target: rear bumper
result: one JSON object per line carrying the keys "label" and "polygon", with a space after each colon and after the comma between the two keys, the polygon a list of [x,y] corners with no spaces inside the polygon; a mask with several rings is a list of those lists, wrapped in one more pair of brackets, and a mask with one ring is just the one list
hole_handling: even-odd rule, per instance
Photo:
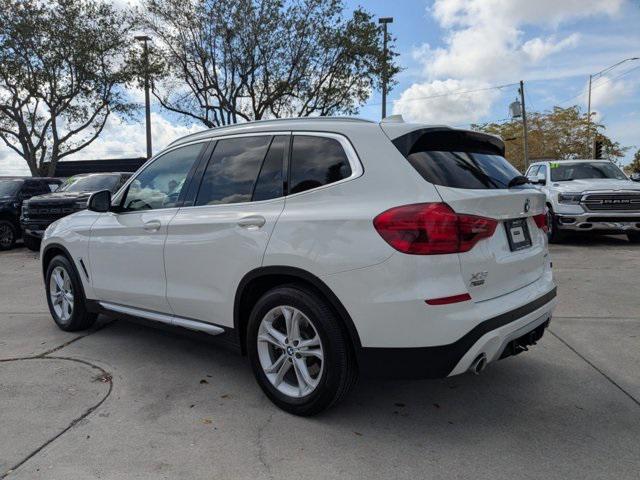
{"label": "rear bumper", "polygon": [[402,378],[442,378],[466,372],[477,357],[483,355],[491,362],[514,353],[514,341],[523,337],[532,332],[540,332],[549,324],[556,301],[556,288],[529,303],[480,323],[455,342],[446,345],[412,348],[380,348],[362,347],[358,353],[359,370],[363,376]]}
{"label": "rear bumper", "polygon": [[570,231],[579,231],[586,232],[590,231],[611,232],[640,232],[640,213],[619,212],[596,213],[564,214],[557,214],[557,224],[559,229]]}

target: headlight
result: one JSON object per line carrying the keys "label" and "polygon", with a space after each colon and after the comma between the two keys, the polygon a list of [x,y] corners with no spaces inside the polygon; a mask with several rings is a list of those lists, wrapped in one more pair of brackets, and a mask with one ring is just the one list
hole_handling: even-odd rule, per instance
{"label": "headlight", "polygon": [[579,204],[582,197],[582,193],[560,193],[558,196],[558,201],[559,203],[568,204]]}

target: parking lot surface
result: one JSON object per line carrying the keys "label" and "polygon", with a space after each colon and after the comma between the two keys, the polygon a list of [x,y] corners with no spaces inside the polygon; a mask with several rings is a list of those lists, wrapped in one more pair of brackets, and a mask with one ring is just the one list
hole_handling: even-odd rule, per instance
{"label": "parking lot surface", "polygon": [[48,314],[37,255],[20,248],[0,254],[0,478],[17,479],[263,479],[282,478],[577,479],[638,479],[640,465],[640,248],[619,237],[604,237],[599,240],[577,240],[551,249],[559,292],[559,304],[550,328],[539,344],[526,353],[492,364],[480,376],[467,375],[441,380],[403,381],[361,380],[345,403],[316,418],[298,418],[280,411],[265,398],[254,381],[247,360],[202,340],[121,320],[103,319],[94,330],[75,335],[58,330]]}

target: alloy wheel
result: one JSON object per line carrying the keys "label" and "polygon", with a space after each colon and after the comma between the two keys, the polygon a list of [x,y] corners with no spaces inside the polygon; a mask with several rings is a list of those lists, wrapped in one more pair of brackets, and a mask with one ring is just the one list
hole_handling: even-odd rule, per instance
{"label": "alloy wheel", "polygon": [[14,233],[12,228],[6,223],[2,223],[0,226],[0,247],[5,248],[9,248],[12,244],[14,240]]}
{"label": "alloy wheel", "polygon": [[49,292],[52,306],[57,317],[63,322],[68,322],[73,314],[74,302],[74,297],[73,286],[69,273],[61,266],[56,266],[50,274]]}
{"label": "alloy wheel", "polygon": [[257,346],[259,360],[264,373],[272,386],[285,395],[295,398],[300,398],[311,394],[317,387],[322,377],[324,365],[324,353],[321,339],[311,320],[302,312],[295,307],[282,305],[271,309],[262,319],[258,329]]}

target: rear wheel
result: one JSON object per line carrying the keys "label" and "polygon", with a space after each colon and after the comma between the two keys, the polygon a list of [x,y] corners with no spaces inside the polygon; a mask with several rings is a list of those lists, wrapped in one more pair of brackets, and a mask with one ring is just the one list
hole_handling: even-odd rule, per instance
{"label": "rear wheel", "polygon": [[39,251],[40,247],[41,240],[37,237],[24,233],[23,236],[23,240],[24,244],[29,250],[34,251]]}
{"label": "rear wheel", "polygon": [[7,250],[12,249],[15,243],[17,236],[17,230],[13,223],[5,220],[0,220],[0,250]]}
{"label": "rear wheel", "polygon": [[294,286],[285,286],[268,291],[255,305],[250,316],[248,328],[248,351],[254,373],[261,388],[273,403],[284,410],[297,415],[308,416],[316,414],[334,405],[344,398],[354,383],[357,373],[355,361],[347,338],[336,315],[323,299],[313,292]]}
{"label": "rear wheel", "polygon": [[567,236],[566,232],[564,232],[558,228],[558,217],[554,213],[550,206],[547,211],[548,238],[550,243],[559,243],[565,240]]}
{"label": "rear wheel", "polygon": [[48,304],[51,315],[59,328],[65,331],[78,331],[91,327],[97,318],[97,314],[88,312],[85,305],[85,299],[81,282],[74,267],[65,256],[60,255],[53,258],[47,268],[45,283]]}
{"label": "rear wheel", "polygon": [[629,242],[634,243],[640,243],[640,232],[627,232],[627,235]]}

